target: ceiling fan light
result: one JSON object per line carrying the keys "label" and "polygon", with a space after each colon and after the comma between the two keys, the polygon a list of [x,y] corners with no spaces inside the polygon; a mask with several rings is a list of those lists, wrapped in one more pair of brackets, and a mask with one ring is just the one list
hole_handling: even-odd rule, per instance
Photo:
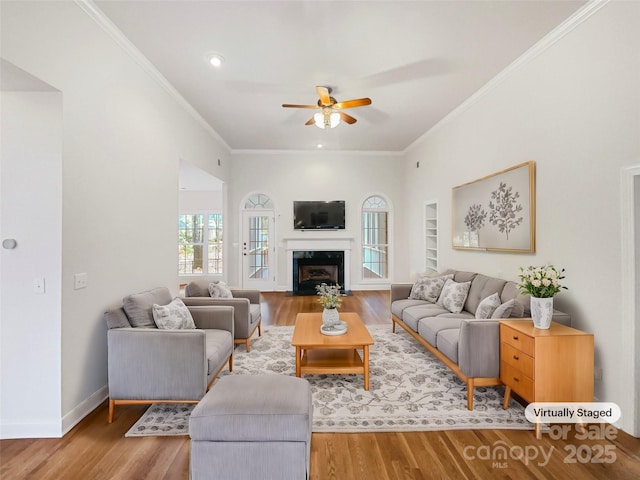
{"label": "ceiling fan light", "polygon": [[325,125],[324,116],[322,112],[316,112],[313,117],[315,122],[315,126],[320,127],[318,128],[324,129]]}
{"label": "ceiling fan light", "polygon": [[333,112],[330,116],[330,128],[335,128],[340,123],[341,117],[340,119],[340,114],[337,112]]}

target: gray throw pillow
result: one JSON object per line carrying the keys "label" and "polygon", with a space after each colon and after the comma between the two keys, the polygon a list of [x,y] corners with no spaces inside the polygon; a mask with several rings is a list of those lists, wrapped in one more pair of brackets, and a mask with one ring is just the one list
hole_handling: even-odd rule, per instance
{"label": "gray throw pillow", "polygon": [[196,329],[195,324],[190,312],[181,299],[175,298],[170,304],[162,306],[155,304],[152,307],[154,321],[159,329]]}
{"label": "gray throw pillow", "polygon": [[232,292],[226,284],[226,283],[222,281],[217,281],[219,282],[214,282],[210,283],[208,287],[209,293],[212,298],[233,298]]}
{"label": "gray throw pillow", "polygon": [[470,288],[471,282],[456,282],[450,278],[445,283],[439,298],[438,297],[437,304],[453,313],[460,313],[463,308]]}
{"label": "gray throw pillow", "polygon": [[417,280],[412,287],[409,299],[425,300],[434,303],[436,302],[446,281],[453,278],[452,274],[448,275],[431,277],[422,277]]}
{"label": "gray throw pillow", "polygon": [[495,293],[483,299],[478,306],[476,310],[475,317],[477,319],[489,319],[494,312],[501,304],[499,294]]}
{"label": "gray throw pillow", "polygon": [[171,302],[172,298],[170,291],[165,287],[159,287],[152,290],[134,294],[128,296],[123,299],[123,308],[127,316],[132,327],[141,328],[156,328],[152,313],[152,307],[154,304],[165,305]]}
{"label": "gray throw pillow", "polygon": [[516,299],[512,299],[498,306],[493,313],[490,318],[494,319],[498,319],[509,318],[511,315],[512,311],[516,305]]}

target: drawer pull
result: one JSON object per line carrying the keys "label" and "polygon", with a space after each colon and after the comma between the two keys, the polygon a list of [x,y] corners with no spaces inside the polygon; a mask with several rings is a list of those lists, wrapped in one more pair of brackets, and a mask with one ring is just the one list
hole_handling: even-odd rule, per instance
{"label": "drawer pull", "polygon": [[513,336],[512,339],[517,341],[519,338],[518,336]]}
{"label": "drawer pull", "polygon": [[515,360],[519,360],[519,356],[515,355],[513,355],[513,359]]}
{"label": "drawer pull", "polygon": [[515,382],[519,382],[519,378],[515,377],[513,377],[513,379]]}

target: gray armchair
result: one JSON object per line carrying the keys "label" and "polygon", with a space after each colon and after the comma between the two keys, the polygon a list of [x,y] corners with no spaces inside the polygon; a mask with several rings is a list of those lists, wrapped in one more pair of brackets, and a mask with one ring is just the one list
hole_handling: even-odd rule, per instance
{"label": "gray armchair", "polygon": [[212,298],[209,293],[207,281],[194,281],[185,286],[185,298],[183,298],[184,303],[189,306],[215,305],[220,306],[230,306],[234,308],[234,344],[245,344],[247,353],[250,351],[250,340],[256,329],[258,330],[258,335],[261,336],[261,319],[260,296],[259,290],[231,288],[233,298]]}
{"label": "gray armchair", "polygon": [[123,307],[107,311],[104,316],[108,329],[109,424],[112,422],[116,405],[129,404],[174,403],[198,403],[226,364],[232,371],[233,335],[234,331],[233,308],[222,306],[194,306],[188,307],[195,324],[196,329],[165,330],[156,328],[153,321],[152,304],[167,305],[173,300],[167,288],[158,288],[153,290],[125,297]]}

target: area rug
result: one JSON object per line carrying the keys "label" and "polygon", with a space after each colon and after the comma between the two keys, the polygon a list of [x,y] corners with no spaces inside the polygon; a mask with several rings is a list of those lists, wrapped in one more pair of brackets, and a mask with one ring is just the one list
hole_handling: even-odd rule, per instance
{"label": "area rug", "polygon": [[[364,391],[363,375],[303,375],[311,384],[313,403],[313,432],[361,432],[428,431],[459,429],[532,429],[533,425],[526,420],[523,407],[512,399],[507,410],[502,409],[504,387],[475,387],[474,411],[467,410],[466,384],[401,328],[394,335],[389,325],[368,327],[376,343],[370,349],[370,391]],[[295,348],[291,346],[293,327],[266,327],[262,336],[253,340],[249,354],[241,346],[234,351],[233,372],[224,375],[270,374],[295,375]],[[132,427],[126,436],[165,435],[188,435],[188,416],[193,406],[185,405],[151,405],[139,421]]]}

